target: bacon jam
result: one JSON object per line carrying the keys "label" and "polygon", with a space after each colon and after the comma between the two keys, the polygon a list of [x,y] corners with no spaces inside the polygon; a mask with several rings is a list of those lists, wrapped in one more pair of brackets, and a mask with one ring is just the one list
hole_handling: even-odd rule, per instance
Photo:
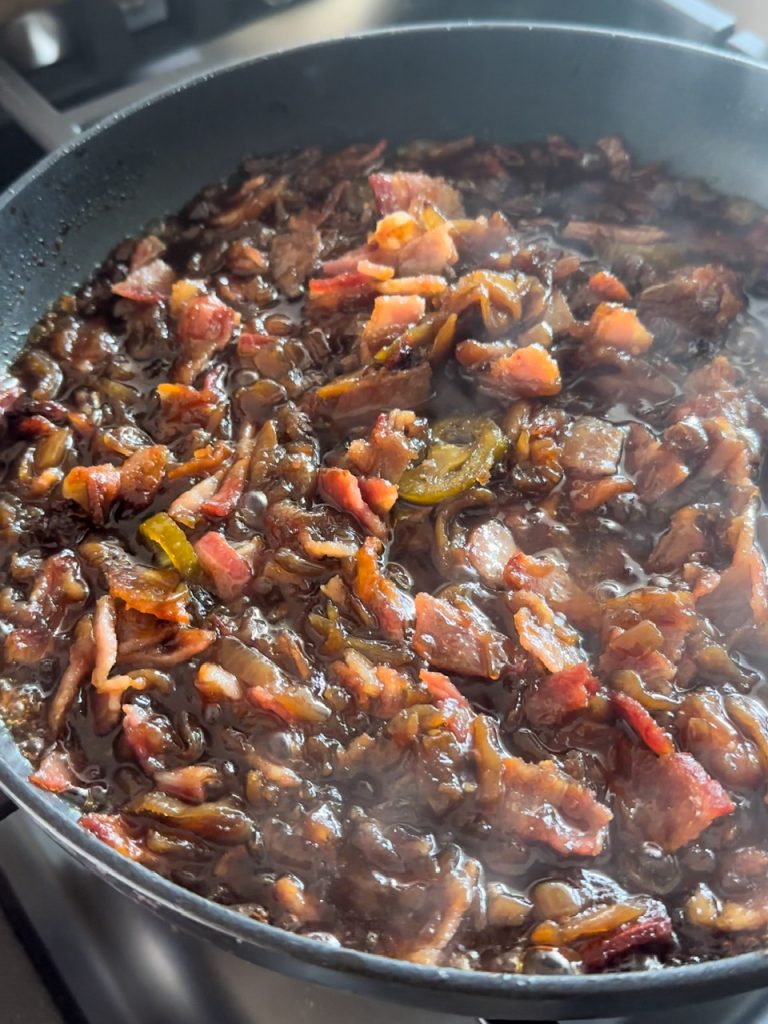
{"label": "bacon jam", "polygon": [[768,615],[761,466],[768,429],[768,214],[658,166],[635,167],[618,138],[583,150],[558,137],[518,148],[464,140],[249,159],[227,185],[211,187],[144,236],[119,245],[90,281],[46,313],[0,387],[4,439],[0,465],[2,715],[32,765],[31,782],[76,804],[82,827],[131,859],[245,915],[318,939],[426,964],[515,972],[580,973],[686,963],[763,947],[768,926],[768,711],[764,676]]}

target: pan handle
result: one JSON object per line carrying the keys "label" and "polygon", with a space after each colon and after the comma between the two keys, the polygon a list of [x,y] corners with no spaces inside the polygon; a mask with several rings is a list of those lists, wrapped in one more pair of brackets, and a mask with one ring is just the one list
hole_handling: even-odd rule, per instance
{"label": "pan handle", "polygon": [[76,138],[81,132],[80,126],[75,124],[57,110],[21,75],[4,59],[0,57],[0,107],[36,141],[45,151],[51,151]]}

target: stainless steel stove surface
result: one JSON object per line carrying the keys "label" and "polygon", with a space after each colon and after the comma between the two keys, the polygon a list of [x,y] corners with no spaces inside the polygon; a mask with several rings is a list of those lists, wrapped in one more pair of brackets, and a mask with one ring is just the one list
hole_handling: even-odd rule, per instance
{"label": "stainless steel stove surface", "polygon": [[[284,977],[254,966],[169,926],[145,907],[116,892],[52,842],[25,816],[17,811],[0,822],[0,1024],[306,1024],[391,1024],[468,1024],[467,1019],[395,1006]],[[59,4],[10,30],[0,1],[0,52],[38,89],[78,124],[89,124],[108,113],[204,69],[287,46],[394,23],[462,17],[566,20],[633,28],[730,47],[764,58],[768,53],[762,40],[741,30],[729,14],[701,0],[565,0],[264,0],[62,0]],[[768,991],[676,1011],[676,1019],[700,1024],[756,1024],[768,1020]],[[43,152],[0,114],[0,189],[34,162]],[[668,1024],[668,1013],[623,1018],[624,1024]],[[116,44],[101,54],[99,36],[108,24]],[[764,10],[765,0],[754,0],[755,10]],[[741,10],[753,0],[739,0]]]}

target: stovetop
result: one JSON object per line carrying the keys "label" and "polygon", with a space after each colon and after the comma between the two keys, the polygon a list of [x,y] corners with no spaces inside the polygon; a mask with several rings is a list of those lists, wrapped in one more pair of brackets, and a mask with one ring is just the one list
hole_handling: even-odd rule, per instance
{"label": "stovetop", "polygon": [[[399,1007],[288,978],[254,966],[175,929],[141,905],[116,892],[61,849],[21,812],[0,821],[0,1024],[322,1024],[391,1024],[469,1024],[469,1019]],[[481,0],[81,0],[62,0],[46,14],[66,22],[57,52],[55,31],[21,34],[9,51],[7,25],[0,24],[0,57],[14,58],[30,83],[79,125],[86,125],[127,104],[211,67],[289,46],[397,23],[471,17],[574,21],[640,30],[736,49],[759,58],[768,56],[764,41],[740,29],[731,16],[701,0]],[[755,1024],[768,1021],[768,991],[676,1011],[677,1019],[696,1018],[696,1024]],[[42,156],[42,150],[0,112],[0,189]],[[669,1014],[638,1014],[622,1024],[668,1024]],[[99,48],[106,31],[112,47]]]}

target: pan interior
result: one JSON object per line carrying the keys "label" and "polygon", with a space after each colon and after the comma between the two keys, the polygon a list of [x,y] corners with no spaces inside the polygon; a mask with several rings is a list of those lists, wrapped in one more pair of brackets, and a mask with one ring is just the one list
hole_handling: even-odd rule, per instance
{"label": "pan interior", "polygon": [[[7,366],[34,320],[60,292],[87,276],[113,244],[227,172],[244,153],[268,153],[314,144],[329,148],[384,137],[397,141],[426,136],[447,138],[468,134],[512,142],[558,132],[584,143],[611,132],[624,136],[640,160],[668,160],[678,173],[699,175],[716,187],[768,204],[768,180],[764,173],[768,133],[768,71],[746,61],[655,40],[568,28],[480,25],[392,32],[312,47],[247,64],[194,83],[109,121],[29,174],[0,200],[0,251],[6,272],[0,282],[0,362]],[[530,992],[565,999],[588,993],[641,992],[644,977],[544,978],[468,977],[461,972],[428,970],[345,951],[333,951],[222,911],[129,863],[77,830],[71,808],[32,789],[26,782],[27,765],[2,728],[0,732],[0,780],[14,799],[100,871],[188,920],[198,920],[229,939],[285,951],[302,960],[364,976],[394,978],[407,986],[426,983],[443,989],[523,998]],[[753,954],[702,967],[671,969],[653,983],[661,992],[721,977],[724,984],[765,971],[767,955]]]}

